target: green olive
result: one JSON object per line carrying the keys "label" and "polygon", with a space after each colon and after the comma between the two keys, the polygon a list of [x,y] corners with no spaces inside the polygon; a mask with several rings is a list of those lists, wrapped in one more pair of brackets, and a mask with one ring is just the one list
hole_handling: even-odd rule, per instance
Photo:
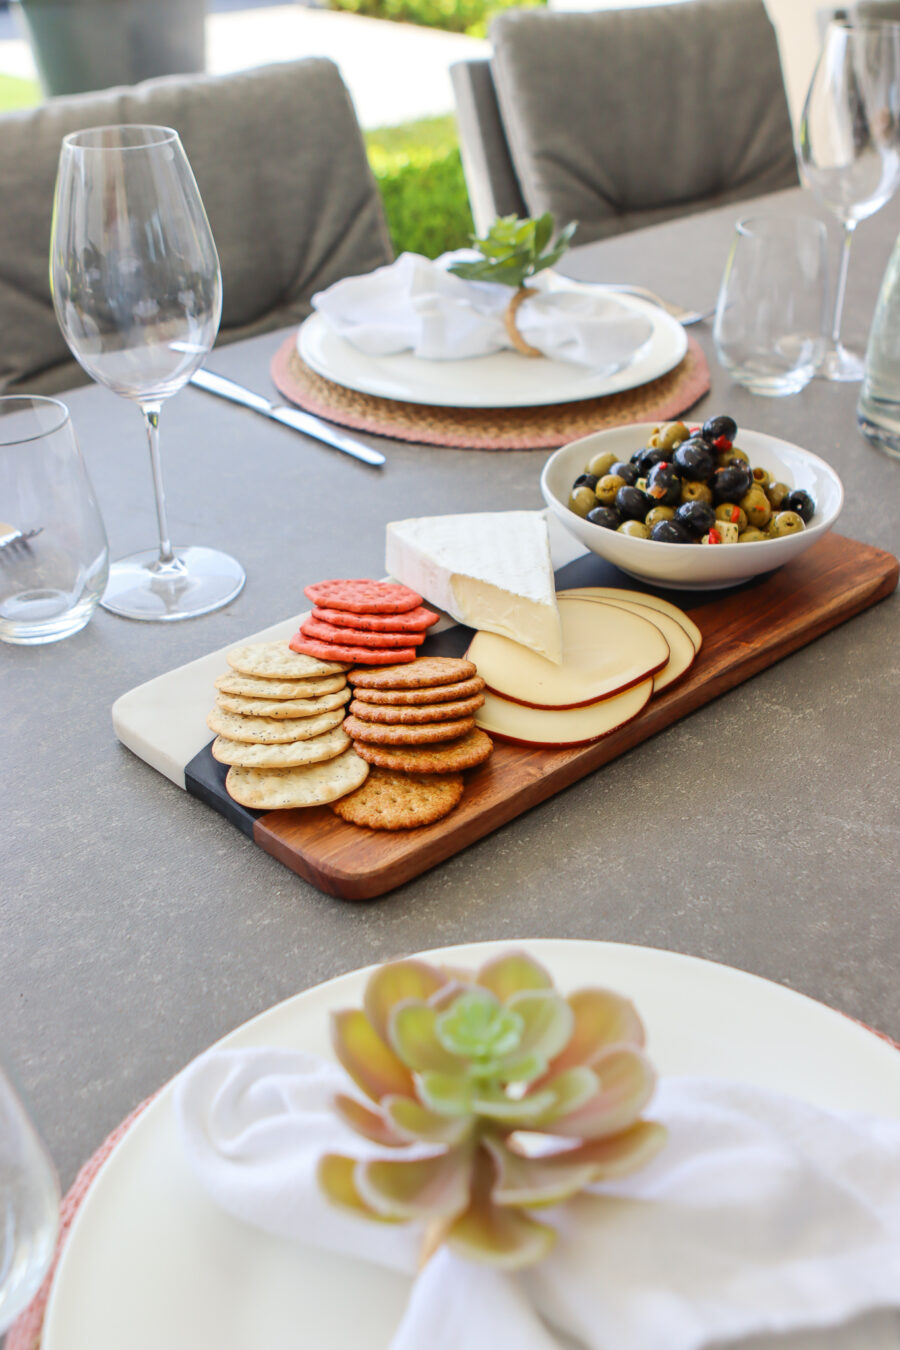
{"label": "green olive", "polygon": [[749,466],[750,462],[747,454],[735,445],[733,445],[726,450],[719,452],[717,458],[717,468],[727,467],[730,463],[736,459],[745,463]]}
{"label": "green olive", "polygon": [[740,533],[747,528],[748,520],[746,512],[737,504],[730,502],[722,502],[715,509],[716,519],[736,524]]}
{"label": "green olive", "polygon": [[779,511],[783,502],[790,492],[790,488],[786,484],[779,482],[770,482],[764,489],[773,511]]}
{"label": "green olive", "polygon": [[685,479],[682,483],[681,496],[681,503],[693,501],[699,501],[711,505],[713,500],[711,488],[705,483]]}
{"label": "green olive", "polygon": [[679,421],[666,423],[661,426],[657,434],[657,444],[660,449],[672,449],[689,437],[689,432],[685,424]]}
{"label": "green olive", "polygon": [[653,432],[647,440],[647,448],[659,448],[659,428],[655,428]]}
{"label": "green olive", "polygon": [[656,506],[651,509],[645,518],[645,523],[650,530],[657,523],[664,520],[670,520],[674,518],[675,513],[673,508],[666,506]]}
{"label": "green olive", "polygon": [[586,471],[597,477],[598,479],[607,474],[612,464],[616,462],[618,457],[614,452],[608,451],[594,456],[586,467]]}
{"label": "green olive", "polygon": [[766,470],[758,467],[752,469],[752,475],[754,482],[764,489],[772,481],[771,476]]}
{"label": "green olive", "polygon": [[755,483],[742,498],[740,504],[750,524],[759,528],[766,527],[772,515],[772,509],[763,487]]}
{"label": "green olive", "polygon": [[805,527],[802,518],[796,513],[792,511],[783,511],[774,516],[770,529],[770,537],[780,537],[802,531]]}
{"label": "green olive", "polygon": [[620,488],[626,486],[625,480],[618,475],[606,474],[600,478],[594,490],[595,497],[594,506],[598,502],[603,505],[612,505]]}
{"label": "green olive", "polygon": [[568,502],[569,509],[582,518],[586,517],[589,511],[597,505],[597,499],[594,493],[589,487],[582,485],[574,490],[570,496]]}
{"label": "green olive", "polygon": [[628,519],[618,526],[617,532],[625,534],[633,537],[644,538],[649,538],[650,531],[645,523],[635,519]]}
{"label": "green olive", "polygon": [[767,536],[762,530],[754,526],[750,526],[739,533],[738,540],[739,543],[747,543],[766,540]]}

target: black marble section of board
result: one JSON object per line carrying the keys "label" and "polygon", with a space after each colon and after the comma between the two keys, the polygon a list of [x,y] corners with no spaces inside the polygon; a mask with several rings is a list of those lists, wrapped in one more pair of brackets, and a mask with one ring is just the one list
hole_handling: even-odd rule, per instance
{"label": "black marble section of board", "polygon": [[[642,580],[631,577],[609,562],[591,552],[556,570],[556,584],[559,591],[584,587],[609,587],[632,590],[639,593],[649,593],[666,600],[684,610],[690,610],[762,583],[768,578],[766,573],[736,586],[702,591],[656,587]],[[698,547],[695,545],[684,545],[684,547]]]}
{"label": "black marble section of board", "polygon": [[228,766],[220,763],[211,755],[211,741],[185,767],[185,784],[188,792],[216,810],[252,839],[254,823],[264,812],[251,810],[240,805],[229,796],[225,787]]}

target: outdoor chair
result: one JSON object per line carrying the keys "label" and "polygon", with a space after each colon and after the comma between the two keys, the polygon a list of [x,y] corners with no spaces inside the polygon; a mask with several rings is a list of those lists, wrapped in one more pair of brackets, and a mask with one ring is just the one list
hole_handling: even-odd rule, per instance
{"label": "outdoor chair", "polygon": [[151,123],[174,127],[181,135],[204,201],[218,249],[223,277],[223,313],[219,341],[226,342],[296,323],[309,313],[311,294],[347,275],[368,271],[391,260],[392,254],[383,212],[351,100],[334,63],[313,57],[222,77],[173,76],[100,93],[52,99],[40,107],[0,117],[0,391],[51,393],[85,382],[86,376],[71,358],[56,321],[49,290],[48,267],[52,201],[61,140],[70,131],[113,123]]}
{"label": "outdoor chair", "polygon": [[775,35],[762,0],[689,0],[673,5],[592,12],[517,10],[501,14],[491,26],[492,60],[461,63],[452,68],[464,169],[476,226],[483,231],[497,214],[552,212],[560,224],[577,219],[579,244],[797,184],[790,120]]}

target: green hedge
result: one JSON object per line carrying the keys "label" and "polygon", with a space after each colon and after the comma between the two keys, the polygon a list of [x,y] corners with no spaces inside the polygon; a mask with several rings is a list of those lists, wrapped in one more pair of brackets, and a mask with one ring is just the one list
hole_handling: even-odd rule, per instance
{"label": "green hedge", "polygon": [[480,37],[486,36],[489,21],[497,14],[509,8],[530,8],[546,4],[546,0],[329,0],[329,7],[371,17],[428,26]]}
{"label": "green hedge", "polygon": [[370,162],[381,192],[395,253],[411,251],[434,257],[447,250],[468,245],[473,225],[462,168],[454,118],[446,117],[425,119],[398,127],[368,132],[366,138]]}

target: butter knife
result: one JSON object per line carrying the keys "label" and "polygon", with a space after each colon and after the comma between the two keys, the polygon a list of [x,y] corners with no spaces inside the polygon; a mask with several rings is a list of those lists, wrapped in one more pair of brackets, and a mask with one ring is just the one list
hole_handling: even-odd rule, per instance
{"label": "butter knife", "polygon": [[277,404],[227,378],[204,369],[198,369],[190,378],[190,383],[219,397],[249,408],[372,466],[383,466],[386,456],[361,441],[325,423],[315,416],[298,409]]}

